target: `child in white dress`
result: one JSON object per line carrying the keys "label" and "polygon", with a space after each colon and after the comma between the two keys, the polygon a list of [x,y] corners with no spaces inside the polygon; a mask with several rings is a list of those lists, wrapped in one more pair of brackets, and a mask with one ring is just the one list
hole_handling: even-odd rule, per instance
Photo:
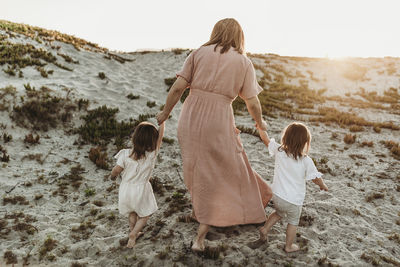
{"label": "child in white dress", "polygon": [[270,155],[275,156],[275,167],[272,187],[274,208],[275,210],[268,218],[264,226],[260,228],[260,241],[267,241],[267,235],[272,226],[279,221],[282,217],[286,217],[288,223],[286,233],[286,239],[285,252],[291,252],[298,251],[299,247],[293,243],[295,238],[306,190],[306,181],[311,180],[320,187],[320,190],[328,191],[328,188],[321,177],[322,175],[316,168],[311,158],[307,154],[310,147],[311,135],[307,127],[301,123],[292,123],[284,130],[280,145],[273,138],[269,139],[267,132],[259,129],[261,139],[268,148]]}
{"label": "child in white dress", "polygon": [[164,123],[160,126],[159,131],[153,124],[146,122],[142,122],[136,128],[133,134],[132,139],[133,149],[123,149],[115,155],[117,162],[111,173],[111,178],[114,179],[121,173],[122,180],[119,189],[119,197],[118,206],[120,214],[129,216],[130,233],[127,248],[133,248],[139,235],[146,224],[150,216],[158,209],[155,197],[149,179],[155,164],[156,158],[161,144],[164,131]]}

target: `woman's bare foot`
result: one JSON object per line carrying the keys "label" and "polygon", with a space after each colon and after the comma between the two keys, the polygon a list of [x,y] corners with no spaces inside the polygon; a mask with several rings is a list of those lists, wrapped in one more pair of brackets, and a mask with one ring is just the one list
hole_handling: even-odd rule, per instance
{"label": "woman's bare foot", "polygon": [[294,244],[293,243],[290,247],[287,246],[286,245],[284,250],[288,253],[295,252],[299,250],[300,249],[298,245]]}
{"label": "woman's bare foot", "polygon": [[199,243],[201,242],[195,240],[195,242],[194,240],[191,248],[193,252],[203,252],[205,249],[204,241],[203,243]]}
{"label": "woman's bare foot", "polygon": [[268,231],[266,230],[264,226],[262,227],[260,227],[259,230],[260,236],[259,240],[264,241],[268,241],[268,239],[267,234],[268,236]]}

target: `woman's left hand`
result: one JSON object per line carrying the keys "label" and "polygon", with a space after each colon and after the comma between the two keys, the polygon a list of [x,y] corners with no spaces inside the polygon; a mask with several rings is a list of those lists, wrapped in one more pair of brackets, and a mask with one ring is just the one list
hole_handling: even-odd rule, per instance
{"label": "woman's left hand", "polygon": [[165,121],[168,119],[169,114],[167,114],[163,111],[159,112],[156,116],[156,120],[157,118],[158,125],[160,125]]}

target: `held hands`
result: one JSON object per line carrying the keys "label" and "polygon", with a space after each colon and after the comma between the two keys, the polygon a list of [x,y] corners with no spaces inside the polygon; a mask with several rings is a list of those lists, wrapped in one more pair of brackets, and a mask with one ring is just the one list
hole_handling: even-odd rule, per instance
{"label": "held hands", "polygon": [[267,129],[267,123],[263,120],[261,120],[261,124],[259,125],[257,124],[255,125],[258,130],[262,131],[266,131]]}
{"label": "held hands", "polygon": [[169,114],[167,114],[163,111],[159,112],[156,116],[156,117],[158,125],[162,125],[161,124],[168,119]]}

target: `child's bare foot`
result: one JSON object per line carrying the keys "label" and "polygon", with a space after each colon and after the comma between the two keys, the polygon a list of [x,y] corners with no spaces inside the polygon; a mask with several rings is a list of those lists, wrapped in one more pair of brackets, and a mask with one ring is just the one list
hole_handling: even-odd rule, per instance
{"label": "child's bare foot", "polygon": [[300,249],[298,245],[294,244],[293,243],[290,247],[286,246],[285,247],[285,251],[288,253],[295,252],[299,250]]}
{"label": "child's bare foot", "polygon": [[133,234],[129,234],[129,239],[126,247],[129,248],[133,248],[135,246],[136,242],[136,241],[139,237],[143,235],[143,232],[139,232],[137,235]]}
{"label": "child's bare foot", "polygon": [[133,248],[135,246],[136,242],[136,237],[134,236],[132,237],[130,236],[126,247],[129,248]]}

